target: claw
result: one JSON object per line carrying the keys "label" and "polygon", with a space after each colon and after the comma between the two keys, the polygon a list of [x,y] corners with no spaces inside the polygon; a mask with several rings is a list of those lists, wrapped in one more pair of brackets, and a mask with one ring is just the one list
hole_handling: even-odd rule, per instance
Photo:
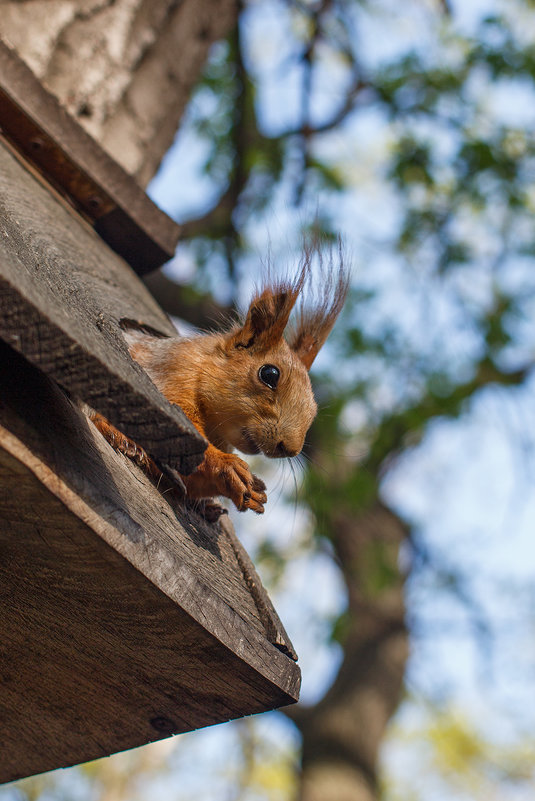
{"label": "claw", "polygon": [[223,514],[228,514],[228,510],[210,499],[206,500],[189,501],[189,505],[209,523],[216,523]]}
{"label": "claw", "polygon": [[249,502],[248,508],[258,514],[263,514],[264,512],[264,508],[263,504],[260,503],[253,500]]}

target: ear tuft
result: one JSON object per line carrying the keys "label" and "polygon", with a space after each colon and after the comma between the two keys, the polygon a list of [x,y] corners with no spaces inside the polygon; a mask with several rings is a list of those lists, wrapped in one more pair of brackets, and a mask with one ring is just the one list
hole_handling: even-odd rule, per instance
{"label": "ear tuft", "polygon": [[319,273],[317,280],[320,285],[320,290],[317,294],[319,299],[309,306],[301,305],[297,324],[289,339],[289,344],[308,371],[319,351],[325,342],[337,318],[341,311],[346,298],[349,286],[349,272],[346,267],[343,256],[341,241],[338,241],[338,262],[335,266],[332,251],[329,255],[328,265],[326,265],[320,245],[317,241],[306,247],[304,259],[309,271],[312,258],[316,256],[319,263]]}

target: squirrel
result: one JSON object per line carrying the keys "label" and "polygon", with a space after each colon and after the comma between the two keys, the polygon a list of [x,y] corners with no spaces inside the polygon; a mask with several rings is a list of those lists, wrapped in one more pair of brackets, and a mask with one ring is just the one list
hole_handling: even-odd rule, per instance
{"label": "squirrel", "polygon": [[[139,363],[166,398],[179,406],[208,443],[202,463],[190,474],[180,476],[187,500],[206,502],[206,518],[215,521],[225,510],[210,500],[216,495],[230,498],[239,511],[251,510],[262,514],[267,500],[265,483],[253,474],[245,461],[232,452],[234,447],[245,454],[261,453],[271,458],[293,457],[300,453],[317,410],[308,372],[340,313],[348,290],[348,275],[340,253],[339,267],[335,268],[331,258],[328,273],[322,277],[322,298],[309,306],[302,299],[294,328],[285,335],[290,315],[310,279],[311,251],[306,251],[302,267],[294,280],[269,281],[252,299],[243,323],[231,325],[225,332],[201,333],[192,337],[157,337],[148,335],[141,328],[124,330],[131,357]],[[153,480],[159,480],[162,472],[142,449],[118,431],[97,412],[90,417],[112,445],[138,462]]]}

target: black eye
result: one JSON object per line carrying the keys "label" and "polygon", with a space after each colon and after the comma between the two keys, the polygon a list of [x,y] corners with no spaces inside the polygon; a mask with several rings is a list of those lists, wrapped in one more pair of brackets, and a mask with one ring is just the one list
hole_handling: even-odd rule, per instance
{"label": "black eye", "polygon": [[261,381],[272,389],[276,388],[278,381],[280,377],[280,372],[278,368],[273,365],[267,364],[261,367],[258,372],[258,375]]}

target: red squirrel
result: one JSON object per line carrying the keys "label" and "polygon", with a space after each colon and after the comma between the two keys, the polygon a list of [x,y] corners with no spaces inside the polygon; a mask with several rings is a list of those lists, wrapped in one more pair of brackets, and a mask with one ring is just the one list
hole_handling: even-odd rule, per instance
{"label": "red squirrel", "polygon": [[[308,371],[331,330],[342,308],[348,290],[348,275],[341,258],[337,269],[330,262],[328,274],[322,278],[322,299],[309,306],[301,302],[295,327],[285,334],[291,312],[310,279],[310,253],[306,253],[302,268],[295,280],[271,281],[253,297],[243,323],[232,325],[226,332],[158,338],[134,329],[125,332],[131,356],[144,368],[154,383],[170,402],[178,404],[197,429],[209,441],[203,461],[191,474],[181,476],[187,499],[196,500],[223,496],[231,499],[240,512],[249,509],[262,514],[267,498],[264,483],[250,471],[248,464],[231,451],[235,448],[246,454],[262,453],[271,458],[293,457],[300,453],[308,430],[317,412]],[[97,413],[91,418],[114,447],[135,458],[155,480],[161,472],[145,453]],[[211,503],[211,518],[215,519],[225,510]]]}

